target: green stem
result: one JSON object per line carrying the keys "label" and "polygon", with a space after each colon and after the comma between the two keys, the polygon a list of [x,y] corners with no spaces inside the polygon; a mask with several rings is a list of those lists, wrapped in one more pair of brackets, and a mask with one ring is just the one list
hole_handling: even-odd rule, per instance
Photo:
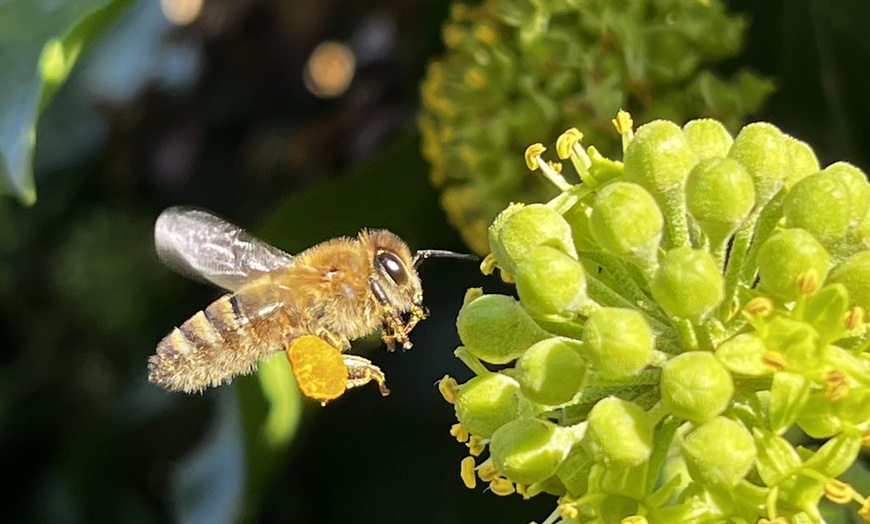
{"label": "green stem", "polygon": [[634,302],[639,310],[640,309],[650,317],[665,325],[669,325],[670,321],[667,316],[658,305],[642,288],[640,284],[626,267],[624,262],[613,256],[601,253],[584,253],[584,257],[606,269],[613,279],[616,286],[616,291],[626,298]]}
{"label": "green stem", "polygon": [[460,346],[454,351],[454,355],[458,358],[470,369],[477,375],[480,376],[492,373],[481,363],[479,359],[470,353],[464,346]]}

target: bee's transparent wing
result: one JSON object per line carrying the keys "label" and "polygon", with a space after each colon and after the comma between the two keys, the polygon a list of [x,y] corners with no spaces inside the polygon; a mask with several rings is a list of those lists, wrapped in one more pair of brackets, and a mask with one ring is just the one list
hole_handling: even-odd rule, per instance
{"label": "bee's transparent wing", "polygon": [[243,229],[201,209],[186,207],[172,207],[163,211],[156,221],[154,235],[157,254],[161,261],[176,271],[187,276],[208,281],[230,291],[235,291],[252,280],[293,264],[292,256],[256,238]]}

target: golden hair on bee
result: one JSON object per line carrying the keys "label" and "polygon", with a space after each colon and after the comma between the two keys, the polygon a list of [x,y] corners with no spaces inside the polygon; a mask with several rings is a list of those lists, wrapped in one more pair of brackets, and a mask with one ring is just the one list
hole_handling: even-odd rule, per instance
{"label": "golden hair on bee", "polygon": [[[356,238],[343,237],[328,240],[292,256],[257,239],[241,229],[203,210],[175,207],[162,212],[155,226],[155,239],[158,255],[167,265],[196,278],[207,280],[229,291],[168,334],[158,345],[156,354],[149,359],[149,380],[169,390],[193,392],[228,382],[235,376],[252,372],[260,359],[279,351],[287,351],[292,364],[327,369],[333,383],[335,376],[346,376],[346,388],[356,387],[375,380],[383,394],[387,394],[383,372],[363,357],[342,353],[340,359],[325,348],[330,347],[341,353],[350,348],[350,341],[382,329],[382,338],[391,351],[397,346],[410,350],[409,332],[427,315],[422,304],[422,287],[415,265],[429,256],[469,257],[444,251],[419,251],[414,255],[404,241],[387,230],[362,230]],[[321,388],[314,383],[299,385],[304,393],[323,402],[340,395],[344,388]],[[319,376],[310,369],[294,371],[298,380],[317,381]],[[335,371],[335,362],[341,361],[346,369]],[[318,344],[311,336],[321,339],[326,344]]]}

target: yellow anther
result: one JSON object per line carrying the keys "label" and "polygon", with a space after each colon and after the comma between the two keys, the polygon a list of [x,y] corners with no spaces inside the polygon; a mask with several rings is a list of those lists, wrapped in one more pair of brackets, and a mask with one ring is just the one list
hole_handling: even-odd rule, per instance
{"label": "yellow anther", "polygon": [[450,434],[456,438],[458,442],[465,443],[469,438],[469,432],[461,423],[457,423],[452,426],[450,430]]}
{"label": "yellow anther", "polygon": [[633,125],[633,120],[630,113],[620,109],[617,114],[616,118],[612,120],[612,123],[619,134],[624,136],[632,133]]}
{"label": "yellow anther", "polygon": [[865,321],[865,311],[861,306],[856,306],[847,311],[845,319],[846,330],[852,331],[856,329],[862,325]]}
{"label": "yellow anther", "polygon": [[481,69],[477,67],[472,67],[465,72],[465,82],[468,87],[474,90],[481,90],[487,86],[487,77]]}
{"label": "yellow anther", "polygon": [[856,513],[863,519],[868,522],[870,522],[870,496],[862,502],[862,507]]}
{"label": "yellow anther", "polygon": [[487,275],[491,275],[496,267],[496,261],[492,254],[488,254],[481,263],[480,268],[482,274]]}
{"label": "yellow anther", "polygon": [[861,438],[861,442],[862,446],[866,447],[870,447],[870,428],[867,428],[862,434]]}
{"label": "yellow anther", "polygon": [[769,316],[774,310],[775,306],[772,300],[768,297],[761,296],[751,299],[744,307],[744,311],[748,314],[754,317],[764,318]]}
{"label": "yellow anther", "polygon": [[468,489],[473,489],[476,487],[475,464],[474,457],[468,456],[462,459],[460,467],[460,475],[463,482]]}
{"label": "yellow anther", "polygon": [[477,473],[480,479],[484,482],[491,482],[499,476],[491,460],[485,460],[478,468]]}
{"label": "yellow anther", "polygon": [[820,277],[818,271],[814,269],[810,269],[799,276],[797,281],[800,293],[807,296],[816,292],[820,285]]}
{"label": "yellow anther", "polygon": [[471,435],[468,440],[466,444],[469,449],[470,454],[474,456],[479,456],[485,449],[485,443],[483,439],[475,435]]}
{"label": "yellow anther", "polygon": [[524,158],[527,166],[529,170],[534,171],[540,167],[540,156],[548,149],[542,145],[544,144],[537,143],[529,146],[525,151]]}
{"label": "yellow anther", "polygon": [[758,520],[758,524],[790,524],[788,520],[784,517],[779,516],[773,519],[762,518]]}
{"label": "yellow anther", "polygon": [[476,287],[467,289],[463,299],[463,305],[466,305],[476,299],[482,296],[483,292],[482,288]]}
{"label": "yellow anther", "polygon": [[850,389],[849,378],[845,372],[836,369],[830,371],[825,375],[824,380],[826,387],[825,396],[829,401],[834,402],[846,397],[849,393]]}
{"label": "yellow anther", "polygon": [[480,42],[491,46],[498,41],[498,32],[492,25],[483,23],[477,26],[474,30],[474,36]]}
{"label": "yellow anther", "polygon": [[448,403],[452,404],[455,402],[457,393],[459,388],[457,381],[448,375],[445,375],[438,383],[438,389],[442,396]]}
{"label": "yellow anther", "polygon": [[825,484],[825,496],[831,501],[837,504],[847,504],[855,500],[857,494],[850,484],[834,479]]}
{"label": "yellow anther", "polygon": [[579,515],[579,510],[577,504],[572,501],[570,502],[564,502],[559,505],[558,509],[562,516],[571,519],[576,519]]}
{"label": "yellow anther", "polygon": [[469,167],[473,168],[477,167],[480,161],[480,156],[478,152],[474,147],[467,144],[463,144],[459,149],[459,156],[464,164]]}
{"label": "yellow anther", "polygon": [[446,46],[452,49],[458,47],[464,39],[466,34],[465,31],[455,24],[446,24],[442,31],[442,38]]}
{"label": "yellow anther", "polygon": [[465,4],[453,3],[450,8],[450,16],[451,20],[458,21],[464,21],[470,18],[471,10],[469,6]]}
{"label": "yellow anther", "polygon": [[575,144],[576,144],[582,140],[583,136],[582,132],[575,128],[570,128],[560,135],[556,143],[556,148],[557,156],[561,159],[568,159]]}
{"label": "yellow anther", "polygon": [[777,371],[783,371],[787,369],[788,363],[784,355],[778,352],[774,351],[767,351],[762,357],[762,361],[766,364],[772,367]]}
{"label": "yellow anther", "polygon": [[517,494],[521,495],[524,499],[529,499],[528,494],[527,487],[525,484],[521,484],[517,483],[515,486]]}
{"label": "yellow anther", "polygon": [[558,162],[548,161],[547,164],[551,169],[557,173],[561,174],[562,168],[562,164]]}
{"label": "yellow anther", "polygon": [[620,524],[649,524],[649,522],[645,516],[639,515],[635,515],[626,517],[621,520]]}
{"label": "yellow anther", "polygon": [[500,268],[500,270],[499,274],[502,281],[506,283],[511,284],[515,283],[515,279],[513,275],[509,272],[502,268]]}
{"label": "yellow anther", "polygon": [[498,477],[490,482],[489,486],[491,491],[495,494],[499,496],[507,496],[512,494],[516,491],[513,483],[507,479],[503,477]]}

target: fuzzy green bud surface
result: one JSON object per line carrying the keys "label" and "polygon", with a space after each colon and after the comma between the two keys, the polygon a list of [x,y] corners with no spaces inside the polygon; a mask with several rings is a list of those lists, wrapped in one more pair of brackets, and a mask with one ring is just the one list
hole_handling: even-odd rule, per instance
{"label": "fuzzy green bud surface", "polygon": [[755,194],[752,179],[740,163],[728,158],[709,158],[698,163],[692,170],[686,182],[686,202],[689,212],[712,241],[723,242],[749,214],[755,203]]}
{"label": "fuzzy green bud surface", "polygon": [[652,451],[653,427],[646,412],[634,403],[613,397],[609,397],[598,402],[589,413],[586,437],[583,442],[590,454],[607,464],[626,467],[636,466],[648,459]]}
{"label": "fuzzy green bud surface", "polygon": [[645,316],[637,310],[622,308],[602,308],[589,315],[583,334],[583,354],[587,356],[594,367],[604,376],[614,378],[623,378],[636,374],[649,364],[654,346],[654,335]]}
{"label": "fuzzy green bud surface", "polygon": [[515,366],[517,379],[524,395],[529,399],[540,404],[555,405],[565,403],[572,399],[582,385],[587,365],[580,355],[578,343],[558,338],[550,338],[534,344],[520,357]]}
{"label": "fuzzy green bud surface", "polygon": [[490,449],[493,462],[497,471],[511,480],[525,485],[543,481],[554,475],[574,443],[574,436],[571,432],[552,423],[543,420],[531,418],[522,418],[504,425],[493,434]]}
{"label": "fuzzy green bud surface", "polygon": [[829,281],[832,283],[837,283],[842,285],[847,289],[852,305],[861,307],[866,311],[870,311],[870,251],[863,251],[852,256],[834,268],[831,273]]}
{"label": "fuzzy green bud surface", "polygon": [[837,177],[831,176],[824,172],[819,172],[797,182],[788,194],[784,203],[784,214],[787,227],[804,229],[824,244],[834,241],[843,237],[850,225],[851,215],[849,189],[843,181]]}
{"label": "fuzzy green bud surface", "polygon": [[597,244],[614,255],[634,261],[639,261],[639,265],[647,266],[652,265],[663,233],[663,216],[654,198],[640,185],[623,182],[608,184],[597,194],[590,219],[590,233]]}
{"label": "fuzzy green bud surface", "polygon": [[464,306],[460,311],[457,321],[457,327],[460,338],[467,349],[479,359],[495,364],[503,364],[516,359],[532,344],[549,337],[549,334],[538,326],[514,298],[503,295],[485,295],[475,299]]}
{"label": "fuzzy green bud surface", "polygon": [[724,297],[724,282],[720,271],[711,255],[707,252],[686,247],[682,247],[667,252],[660,262],[659,267],[650,284],[652,295],[670,316],[692,320],[698,320],[721,303]]}
{"label": "fuzzy green bud surface", "polygon": [[800,293],[799,279],[811,271],[815,271],[819,278],[824,278],[828,271],[830,256],[820,242],[807,231],[800,229],[787,229],[773,235],[760,248],[757,260],[762,288],[781,300],[794,300]]}
{"label": "fuzzy green bud surface", "polygon": [[503,220],[497,220],[491,229],[490,234],[493,255],[499,265],[512,273],[516,272],[517,264],[539,246],[545,245],[560,251],[576,259],[576,251],[574,247],[570,226],[559,213],[544,205],[533,204],[519,207],[515,206],[505,211],[506,215]]}
{"label": "fuzzy green bud surface", "polygon": [[516,281],[517,291],[524,306],[534,316],[569,316],[580,311],[588,303],[586,276],[583,266],[575,259],[556,249],[548,246],[541,246],[536,248],[521,261],[517,268]]}
{"label": "fuzzy green bud surface", "polygon": [[703,485],[733,487],[744,478],[756,459],[756,452],[752,436],[740,423],[720,416],[714,418],[695,429],[686,437],[682,445],[682,455],[686,461],[688,469],[693,479]]}
{"label": "fuzzy green bud surface", "polygon": [[454,405],[457,418],[468,430],[472,434],[484,438],[489,438],[500,427],[519,416],[521,403],[520,386],[515,380],[502,374],[492,373],[473,378],[461,387]]}
{"label": "fuzzy green bud surface", "polygon": [[730,374],[710,352],[690,352],[678,356],[668,361],[662,370],[661,393],[662,404],[671,413],[680,418],[701,422],[708,420],[722,413],[728,406],[734,393],[734,384]]}

